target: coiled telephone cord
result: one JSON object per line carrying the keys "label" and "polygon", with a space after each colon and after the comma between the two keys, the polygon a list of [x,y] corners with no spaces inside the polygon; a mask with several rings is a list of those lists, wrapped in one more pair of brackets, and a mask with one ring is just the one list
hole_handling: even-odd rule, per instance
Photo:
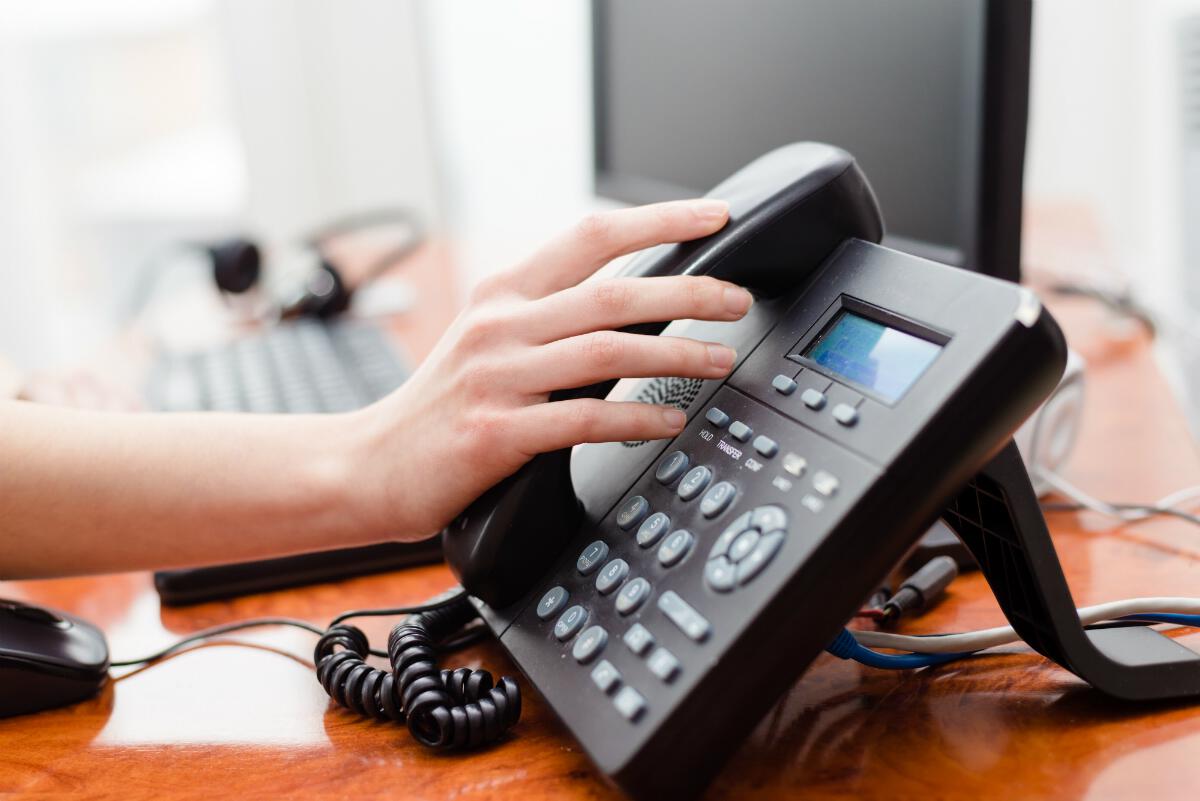
{"label": "coiled telephone cord", "polygon": [[392,671],[380,669],[365,663],[370,650],[366,635],[355,626],[336,621],[320,638],[314,652],[318,680],[332,699],[345,708],[365,716],[405,723],[416,740],[432,748],[470,748],[493,743],[519,720],[521,709],[520,687],[511,677],[502,677],[497,685],[488,671],[465,668],[440,670],[437,663],[437,645],[458,632],[478,614],[464,594],[454,603],[412,615],[393,628],[388,638],[387,654]]}

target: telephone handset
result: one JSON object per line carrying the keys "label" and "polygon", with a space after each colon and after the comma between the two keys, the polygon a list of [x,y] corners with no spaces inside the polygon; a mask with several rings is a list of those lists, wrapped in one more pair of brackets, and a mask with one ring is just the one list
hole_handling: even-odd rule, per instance
{"label": "telephone handset", "polygon": [[[883,223],[875,196],[855,160],[845,151],[829,145],[807,142],[783,146],[757,159],[714,188],[708,195],[730,203],[730,221],[718,232],[700,240],[651,248],[636,258],[621,272],[625,276],[712,275],[741,285],[767,297],[777,296],[802,284],[839,244],[851,237],[878,243],[883,234]],[[442,539],[446,560],[469,593],[497,609],[517,600],[545,571],[562,546],[565,532],[573,531],[582,519],[582,509],[570,477],[571,450],[567,449],[538,456],[476,501],[451,525]],[[608,396],[616,381],[553,393],[550,400]],[[628,327],[628,332],[659,334],[669,321]]]}
{"label": "telephone handset", "polygon": [[[689,417],[684,430],[669,442],[597,444],[540,457],[475,503],[444,536],[445,555],[502,645],[606,776],[637,798],[685,797],[698,791],[778,698],[832,641],[862,602],[935,519],[943,518],[969,546],[1013,627],[1031,647],[1110,695],[1133,700],[1200,696],[1200,656],[1147,627],[1083,630],[1011,433],[1058,385],[1067,352],[1059,327],[1030,292],[1012,284],[878,246],[882,225],[868,184],[848,154],[826,145],[789,145],[749,165],[711,194],[732,200],[728,227],[697,242],[649,250],[629,267],[634,274],[710,273],[750,286],[763,296],[738,323],[672,322],[666,331],[736,344],[740,359],[727,379],[673,385],[654,378],[634,383],[629,396],[679,405]],[[607,383],[580,391],[604,396]]]}

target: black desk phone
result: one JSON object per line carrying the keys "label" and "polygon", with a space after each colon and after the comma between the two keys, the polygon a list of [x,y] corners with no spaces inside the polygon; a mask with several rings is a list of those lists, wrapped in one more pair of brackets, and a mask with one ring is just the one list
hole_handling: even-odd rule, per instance
{"label": "black desk phone", "polygon": [[[605,774],[635,797],[678,797],[696,793],[934,520],[944,518],[971,549],[1015,629],[1031,646],[1113,696],[1140,699],[1200,693],[1197,655],[1147,628],[1082,630],[1012,434],[1058,383],[1067,354],[1061,331],[1033,294],[1019,286],[880,247],[883,224],[871,188],[850,154],[829,145],[801,143],[779,148],[750,164],[709,193],[730,202],[731,218],[724,230],[699,241],[650,249],[628,265],[627,275],[710,274],[748,286],[758,298],[749,316],[736,323],[677,322],[635,329],[721,341],[737,348],[739,362],[727,380],[646,380],[628,396],[678,405],[690,422],[673,441],[600,444],[540,456],[474,503],[442,536],[447,559],[504,647]],[[611,382],[554,396],[609,395]]]}

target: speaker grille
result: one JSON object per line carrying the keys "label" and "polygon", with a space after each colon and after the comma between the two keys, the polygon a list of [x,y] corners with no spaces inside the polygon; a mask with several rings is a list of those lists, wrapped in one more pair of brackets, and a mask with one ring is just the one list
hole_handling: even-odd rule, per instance
{"label": "speaker grille", "polygon": [[[672,406],[686,412],[698,396],[703,385],[703,380],[695,378],[661,377],[650,380],[633,399],[638,402]],[[621,444],[630,449],[646,444],[647,440],[641,441],[626,441]]]}

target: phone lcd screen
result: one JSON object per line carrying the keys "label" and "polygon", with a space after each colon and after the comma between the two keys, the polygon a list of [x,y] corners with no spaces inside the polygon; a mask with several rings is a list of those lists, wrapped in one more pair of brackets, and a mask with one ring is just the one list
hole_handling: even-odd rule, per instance
{"label": "phone lcd screen", "polygon": [[816,340],[801,355],[842,377],[872,390],[890,402],[895,402],[904,394],[935,359],[942,346],[848,311],[842,311]]}

